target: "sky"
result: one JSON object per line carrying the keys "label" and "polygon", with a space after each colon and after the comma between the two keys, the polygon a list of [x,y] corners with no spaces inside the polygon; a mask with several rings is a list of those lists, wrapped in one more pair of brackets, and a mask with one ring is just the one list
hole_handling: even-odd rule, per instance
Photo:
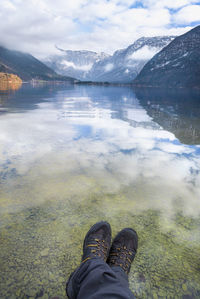
{"label": "sky", "polygon": [[104,52],[111,54],[116,50],[126,47],[142,36],[177,35],[185,33],[200,23],[200,1],[194,0],[144,0],[140,1],[134,0],[0,0],[0,44],[6,47],[30,53],[38,58],[44,58],[47,56],[58,52],[55,46],[65,49],[78,50],[89,50],[99,52]]}

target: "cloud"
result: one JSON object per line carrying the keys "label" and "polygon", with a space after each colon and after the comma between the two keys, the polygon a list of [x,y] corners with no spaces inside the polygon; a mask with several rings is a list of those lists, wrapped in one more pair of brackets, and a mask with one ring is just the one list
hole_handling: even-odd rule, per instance
{"label": "cloud", "polygon": [[200,22],[200,5],[190,5],[188,6],[187,6],[178,11],[178,12],[174,17],[174,21],[178,24],[186,24],[194,22]]}
{"label": "cloud", "polygon": [[71,68],[84,71],[88,71],[92,68],[93,64],[77,65],[76,66],[73,62],[65,60],[62,60],[60,63],[65,67],[63,68],[67,67],[65,68],[73,67]]}
{"label": "cloud", "polygon": [[164,0],[160,1],[154,0],[142,0],[143,4],[147,7],[167,8],[174,9],[179,9],[185,6],[197,3],[199,3],[199,0]]}
{"label": "cloud", "polygon": [[111,71],[114,67],[115,66],[111,63],[107,63],[109,64],[105,65],[104,70],[105,68],[106,73],[107,72]]}
{"label": "cloud", "polygon": [[140,60],[148,60],[152,58],[158,51],[156,48],[154,49],[151,48],[151,49],[147,46],[145,46],[143,47],[128,57],[129,59]]}
{"label": "cloud", "polygon": [[112,0],[108,1],[104,0],[76,0],[72,1],[60,0],[55,1],[41,0],[1,0],[0,15],[0,28],[1,44],[7,47],[29,52],[39,57],[44,57],[50,54],[56,53],[55,44],[63,48],[75,50],[80,49],[93,50],[98,52],[102,51],[110,53],[120,48],[126,47],[138,38],[142,36],[169,35],[170,34],[181,34],[192,28],[192,22],[199,20],[199,8],[198,1],[194,0],[166,0],[162,1],[148,0],[143,0],[139,6],[138,1],[124,0],[125,1]]}
{"label": "cloud", "polygon": [[[112,112],[109,100],[105,101],[105,98],[109,97],[109,88],[105,91],[104,97],[99,100],[99,94],[91,99],[84,87],[74,95],[74,91],[58,92],[53,101],[39,104],[37,110],[31,110],[24,113],[10,113],[2,115],[1,120],[0,145],[0,172],[4,173],[15,168],[19,175],[8,182],[12,187],[16,186],[19,197],[20,191],[23,197],[24,188],[19,188],[20,184],[24,186],[29,186],[33,189],[38,186],[40,190],[50,182],[53,187],[60,186],[68,177],[74,182],[68,187],[69,193],[81,197],[80,190],[86,189],[86,195],[91,194],[91,185],[83,181],[76,183],[77,175],[87,178],[92,178],[95,188],[99,185],[102,192],[119,192],[123,194],[124,187],[128,186],[126,194],[127,200],[134,201],[134,212],[155,208],[162,211],[164,215],[173,216],[176,211],[174,207],[174,201],[179,199],[184,213],[194,216],[199,214],[200,210],[199,200],[200,192],[200,156],[194,151],[198,148],[180,144],[172,133],[164,130],[154,123],[137,101],[131,104],[127,102],[118,108],[125,120],[116,117]],[[31,201],[26,196],[25,201],[28,206],[38,204],[38,199]],[[117,92],[118,98],[129,96],[126,92],[120,93],[120,88]],[[41,200],[54,196],[43,189],[45,197]],[[11,205],[10,209],[15,210],[22,207],[21,203],[18,207]],[[60,197],[65,195],[60,191]]]}

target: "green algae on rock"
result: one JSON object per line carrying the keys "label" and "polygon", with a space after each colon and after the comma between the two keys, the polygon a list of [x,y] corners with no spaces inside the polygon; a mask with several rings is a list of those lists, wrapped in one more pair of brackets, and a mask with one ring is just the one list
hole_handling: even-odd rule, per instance
{"label": "green algae on rock", "polygon": [[[35,298],[38,292],[43,289],[45,298],[56,296],[63,299],[66,279],[75,268],[79,265],[82,252],[82,243],[86,232],[92,224],[101,219],[105,219],[110,222],[113,229],[113,235],[122,228],[128,226],[134,227],[137,231],[139,236],[139,249],[130,273],[130,288],[138,298],[150,298],[152,293],[154,297],[162,297],[177,298],[189,294],[196,297],[200,290],[199,280],[200,276],[197,266],[199,262],[198,254],[200,246],[194,246],[188,241],[181,245],[173,232],[176,226],[168,232],[163,232],[160,223],[160,212],[149,210],[143,212],[127,211],[128,200],[120,194],[102,194],[96,185],[96,192],[81,200],[75,197],[71,202],[70,197],[54,202],[43,203],[39,207],[27,209],[15,214],[10,215],[13,224],[9,229],[5,228],[3,236],[4,244],[1,248],[0,255],[4,257],[4,261],[0,266],[9,280],[5,279],[1,287],[2,294],[6,295],[15,293],[16,297],[20,289],[20,298],[26,298],[30,296]],[[193,221],[191,232],[198,227],[198,223]],[[186,222],[192,223],[192,219],[181,217]],[[12,289],[12,281],[16,282]],[[105,205],[108,209],[101,209]],[[29,284],[29,292],[26,291]],[[8,293],[8,284],[9,286],[10,293]],[[185,228],[180,230],[184,232]]]}

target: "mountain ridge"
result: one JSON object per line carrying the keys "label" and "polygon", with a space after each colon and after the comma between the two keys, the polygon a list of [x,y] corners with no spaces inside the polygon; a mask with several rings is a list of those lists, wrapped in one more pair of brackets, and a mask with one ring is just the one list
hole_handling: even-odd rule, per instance
{"label": "mountain ridge", "polygon": [[[119,83],[131,83],[148,60],[156,53],[174,39],[174,36],[159,36],[157,37],[143,37],[137,40],[126,48],[117,50],[111,55],[104,53],[99,53],[85,50],[79,51],[66,50],[60,49],[64,55],[59,57],[57,56],[52,56],[45,60],[42,61],[62,75],[70,75],[84,81],[102,82]],[[93,55],[93,63],[90,59],[90,55]],[[80,54],[87,57],[85,58],[81,59]],[[143,53],[136,52],[143,49]],[[139,59],[142,54],[145,58]],[[130,56],[138,54],[135,58]],[[65,65],[65,58],[66,60],[66,68]],[[84,65],[86,66],[84,70]]]}
{"label": "mountain ridge", "polygon": [[[134,43],[128,46],[127,48],[115,51],[112,57],[104,60],[100,62],[93,66],[94,70],[92,69],[90,73],[90,80],[93,76],[96,81],[107,81],[113,83],[131,83],[149,59],[151,57],[172,40],[174,36],[160,36],[156,37],[142,37],[134,42]],[[110,69],[104,70],[108,65]]]}
{"label": "mountain ridge", "polygon": [[164,48],[151,59],[144,67],[133,82],[134,85],[146,86],[155,87],[159,86],[178,87],[184,87],[191,88],[195,87],[200,88],[200,25],[182,35],[177,37],[168,45]]}

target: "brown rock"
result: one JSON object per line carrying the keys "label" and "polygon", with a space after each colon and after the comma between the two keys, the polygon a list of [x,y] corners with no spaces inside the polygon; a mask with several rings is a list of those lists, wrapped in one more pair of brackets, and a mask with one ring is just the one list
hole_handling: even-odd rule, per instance
{"label": "brown rock", "polygon": [[9,89],[13,90],[18,89],[21,87],[22,83],[22,81],[17,75],[11,74],[0,72],[0,90],[11,90]]}

